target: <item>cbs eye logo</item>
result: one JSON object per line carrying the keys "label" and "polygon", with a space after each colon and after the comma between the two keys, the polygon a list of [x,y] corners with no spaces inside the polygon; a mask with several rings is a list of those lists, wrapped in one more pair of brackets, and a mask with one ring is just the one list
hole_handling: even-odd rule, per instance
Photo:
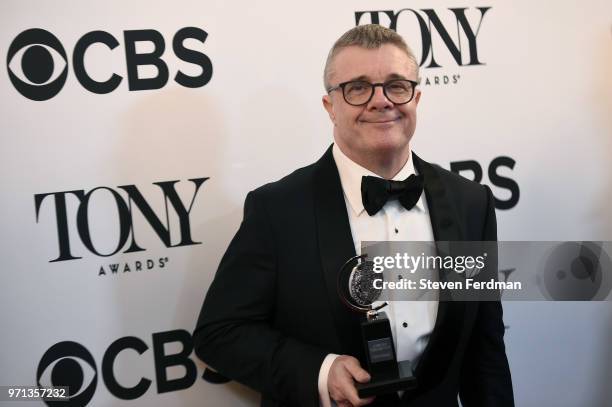
{"label": "cbs eye logo", "polygon": [[[120,40],[108,32],[99,30],[89,32],[78,39],[72,52],[72,67],[75,78],[84,89],[96,94],[106,94],[116,90],[126,76],[129,91],[151,90],[163,88],[171,78],[171,68],[162,57],[166,50],[166,40],[160,32],[152,29],[123,30],[123,45],[126,72],[121,76],[110,67],[95,65],[102,71],[107,70],[106,79],[100,80],[98,72],[92,76],[86,63],[86,52],[93,46],[105,53],[120,52]],[[7,56],[7,69],[11,82],[18,92],[31,100],[42,101],[50,99],[59,93],[66,81],[68,74],[68,62],[67,53],[57,37],[45,30],[38,28],[33,28],[20,33],[10,45]],[[198,49],[202,47],[208,36],[207,32],[197,27],[183,27],[174,34],[171,43],[173,53],[180,61],[191,65],[190,71],[176,70],[172,79],[181,86],[189,88],[197,88],[205,86],[212,78],[213,66],[209,57]],[[152,77],[143,77],[139,72],[139,67],[149,66],[157,73]],[[151,52],[138,51],[137,43],[148,43]]]}
{"label": "cbs eye logo", "polygon": [[24,96],[35,101],[43,101],[51,98],[57,94],[64,85],[68,74],[66,53],[60,41],[50,32],[40,29],[29,29],[18,35],[12,43],[7,53],[7,64],[9,77],[14,87]]}
{"label": "cbs eye logo", "polygon": [[70,398],[68,401],[44,401],[51,407],[79,407],[86,406],[92,398],[95,392],[97,384],[97,371],[94,359],[89,351],[85,347],[75,342],[65,341],[56,344],[47,350],[41,359],[37,371],[37,386],[67,386]]}
{"label": "cbs eye logo", "polygon": [[553,248],[546,260],[541,272],[537,277],[537,281],[543,294],[550,300],[559,301],[598,301],[605,300],[612,289],[612,277],[610,273],[612,269],[612,262],[601,242],[564,242]]}

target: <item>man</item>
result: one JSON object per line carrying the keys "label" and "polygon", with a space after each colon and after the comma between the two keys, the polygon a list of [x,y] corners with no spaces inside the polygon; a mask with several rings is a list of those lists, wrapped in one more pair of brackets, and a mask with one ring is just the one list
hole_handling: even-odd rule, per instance
{"label": "man", "polygon": [[[378,25],[359,26],[345,33],[331,49],[323,75],[327,92],[322,101],[334,126],[334,145],[315,163],[247,194],[243,221],[224,256],[204,303],[194,335],[196,352],[201,359],[224,375],[262,392],[262,406],[308,406],[329,405],[330,399],[341,405],[457,406],[458,393],[464,406],[513,406],[511,379],[503,341],[502,309],[499,302],[448,302],[394,303],[388,311],[396,342],[398,360],[409,359],[416,362],[417,389],[401,395],[394,394],[359,400],[354,382],[367,382],[371,377],[362,367],[364,358],[359,328],[359,316],[346,308],[337,295],[336,276],[343,263],[358,252],[361,240],[497,240],[493,199],[490,190],[421,160],[411,152],[410,143],[416,124],[416,109],[422,93],[418,88],[418,64],[400,35]],[[368,200],[367,181],[405,187],[412,199],[390,196]]]}

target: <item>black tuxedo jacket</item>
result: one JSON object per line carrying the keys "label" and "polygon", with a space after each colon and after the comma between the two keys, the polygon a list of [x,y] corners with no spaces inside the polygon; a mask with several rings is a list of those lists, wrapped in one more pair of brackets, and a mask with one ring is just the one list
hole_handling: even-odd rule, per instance
{"label": "black tuxedo jacket", "polygon": [[[194,335],[195,352],[202,360],[217,371],[262,393],[262,406],[318,406],[318,374],[324,358],[329,353],[354,355],[365,365],[359,326],[360,316],[347,309],[337,295],[336,275],[343,263],[355,253],[342,187],[330,147],[318,162],[298,170],[279,181],[262,186],[247,195],[242,223],[221,261],[219,268],[206,296]],[[465,406],[513,406],[513,396],[511,379],[503,341],[504,329],[501,304],[497,302],[441,302],[432,335],[415,371],[418,382],[416,391],[405,394],[403,400],[379,397],[376,404],[410,406],[457,406],[457,393]],[[413,156],[416,169],[424,176],[425,188],[435,240],[496,240],[496,225],[493,198],[489,189]]]}

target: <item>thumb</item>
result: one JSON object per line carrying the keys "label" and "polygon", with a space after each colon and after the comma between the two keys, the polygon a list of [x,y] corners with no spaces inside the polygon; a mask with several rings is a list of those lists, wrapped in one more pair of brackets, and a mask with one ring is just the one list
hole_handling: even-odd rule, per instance
{"label": "thumb", "polygon": [[365,383],[369,382],[371,378],[368,372],[362,368],[359,363],[356,359],[351,359],[345,365],[347,369],[352,376],[356,381],[361,383]]}

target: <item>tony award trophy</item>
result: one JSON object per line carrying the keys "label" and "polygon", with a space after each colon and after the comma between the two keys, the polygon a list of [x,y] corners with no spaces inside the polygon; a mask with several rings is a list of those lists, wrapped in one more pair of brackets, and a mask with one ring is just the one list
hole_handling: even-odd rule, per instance
{"label": "tony award trophy", "polygon": [[365,318],[361,325],[362,341],[366,357],[367,370],[371,377],[370,383],[356,383],[359,397],[364,398],[381,394],[391,393],[402,390],[409,390],[416,387],[416,379],[413,375],[410,361],[397,362],[395,349],[390,324],[385,312],[379,311],[389,303],[385,302],[375,307],[371,305],[380,298],[382,290],[374,288],[374,279],[383,279],[383,274],[374,272],[373,263],[366,260],[367,254],[350,258],[342,267],[338,275],[338,293],[343,303],[352,310],[363,314]]}

